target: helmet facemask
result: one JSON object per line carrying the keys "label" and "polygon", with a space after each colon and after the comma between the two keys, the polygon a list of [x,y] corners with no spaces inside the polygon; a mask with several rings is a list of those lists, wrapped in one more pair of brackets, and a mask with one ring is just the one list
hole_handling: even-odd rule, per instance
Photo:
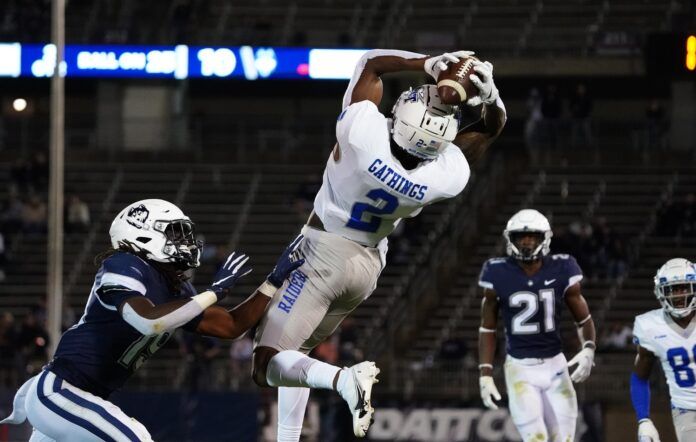
{"label": "helmet facemask", "polygon": [[537,260],[549,253],[551,236],[550,231],[535,231],[531,230],[511,231],[507,231],[503,232],[507,242],[507,251],[508,255],[513,257],[518,260],[528,262]]}
{"label": "helmet facemask", "polygon": [[696,295],[693,281],[673,281],[665,283],[657,284],[655,288],[655,292],[659,302],[666,311],[675,317],[682,318],[687,316],[696,309]]}
{"label": "helmet facemask", "polygon": [[156,220],[153,224],[153,228],[164,235],[166,239],[162,252],[164,254],[171,257],[173,263],[178,265],[186,269],[199,267],[201,250],[203,245],[202,242],[196,239],[194,223],[187,219],[180,219],[178,220]]}

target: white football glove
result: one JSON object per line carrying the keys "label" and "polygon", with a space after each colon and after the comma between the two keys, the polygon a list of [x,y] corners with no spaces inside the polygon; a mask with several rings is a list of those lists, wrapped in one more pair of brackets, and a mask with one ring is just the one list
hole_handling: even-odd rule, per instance
{"label": "white football glove", "polygon": [[482,376],[479,378],[480,388],[480,393],[484,406],[490,409],[497,410],[498,408],[493,399],[497,400],[501,400],[501,396],[496,387],[492,376]]}
{"label": "white football glove", "polygon": [[447,63],[457,63],[459,59],[473,55],[474,51],[457,51],[450,53],[446,53],[426,59],[424,65],[424,71],[432,77],[436,82],[441,71],[447,69]]}
{"label": "white football glove", "polygon": [[571,359],[567,364],[569,368],[577,363],[577,368],[571,373],[571,379],[574,383],[578,383],[582,382],[588,378],[594,365],[594,360],[595,350],[591,348],[585,347]]}
{"label": "white football glove", "polygon": [[656,428],[650,419],[644,419],[639,422],[638,433],[638,438],[639,442],[660,442],[660,438],[658,432]]}
{"label": "white football glove", "polygon": [[478,74],[470,74],[469,77],[471,81],[479,90],[479,94],[466,101],[469,106],[477,106],[481,104],[492,104],[497,100],[499,93],[493,81],[493,65],[487,61],[485,62],[475,61],[473,69]]}

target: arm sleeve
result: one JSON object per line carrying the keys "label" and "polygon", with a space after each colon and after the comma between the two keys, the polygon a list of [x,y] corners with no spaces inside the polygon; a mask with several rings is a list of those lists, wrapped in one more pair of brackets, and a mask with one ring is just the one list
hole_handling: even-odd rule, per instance
{"label": "arm sleeve", "polygon": [[409,59],[422,58],[427,56],[419,53],[397,50],[374,49],[366,52],[359,60],[355,68],[353,75],[347,88],[344,94],[343,100],[342,109],[346,109],[351,103],[353,89],[360,78],[363,71],[368,60],[380,56],[395,56]]}
{"label": "arm sleeve", "polygon": [[[199,324],[203,318],[204,313],[202,312],[196,316],[188,322],[182,326],[183,329],[190,332],[195,332]],[[186,296],[194,297],[197,293],[194,287],[190,282],[185,282],[182,292],[183,291]]]}
{"label": "arm sleeve", "polygon": [[142,334],[148,336],[157,335],[184,326],[202,314],[204,309],[196,301],[192,300],[171,312],[155,319],[148,319],[138,314],[129,304],[125,304],[122,310],[122,316],[124,320]]}
{"label": "arm sleeve", "polygon": [[638,421],[649,418],[650,398],[650,392],[649,381],[646,379],[642,379],[632,372],[630,382],[630,389],[631,399]]}

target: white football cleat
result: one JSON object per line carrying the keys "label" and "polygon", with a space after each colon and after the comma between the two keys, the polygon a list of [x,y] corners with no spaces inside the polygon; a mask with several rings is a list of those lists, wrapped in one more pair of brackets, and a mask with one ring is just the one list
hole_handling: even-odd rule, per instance
{"label": "white football cleat", "polygon": [[374,362],[366,361],[345,369],[347,377],[342,389],[338,391],[342,398],[346,401],[353,416],[353,426],[354,434],[358,437],[365,437],[373,419],[374,410],[371,405],[371,393],[373,385],[378,382],[377,376],[380,371],[376,366]]}

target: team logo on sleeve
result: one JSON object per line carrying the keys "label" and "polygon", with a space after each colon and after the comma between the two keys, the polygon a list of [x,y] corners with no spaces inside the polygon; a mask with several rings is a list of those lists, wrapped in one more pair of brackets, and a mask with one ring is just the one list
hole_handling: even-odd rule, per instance
{"label": "team logo on sleeve", "polygon": [[138,206],[133,207],[128,210],[126,221],[131,225],[137,228],[141,229],[143,226],[143,224],[147,219],[149,215],[149,210],[142,204]]}

